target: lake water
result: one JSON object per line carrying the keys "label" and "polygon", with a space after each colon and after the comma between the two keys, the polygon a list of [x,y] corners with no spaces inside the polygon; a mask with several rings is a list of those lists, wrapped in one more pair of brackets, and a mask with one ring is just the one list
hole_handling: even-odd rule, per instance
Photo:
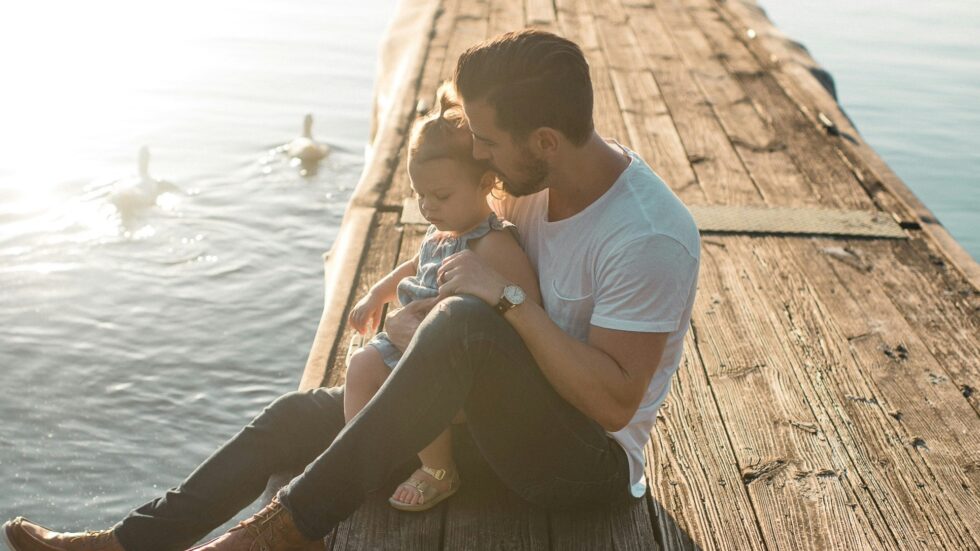
{"label": "lake water", "polygon": [[[288,0],[274,3],[252,1],[93,2],[11,3],[0,23],[0,60],[5,82],[0,98],[0,360],[6,382],[0,389],[0,518],[21,514],[61,529],[101,528],[173,485],[275,397],[297,387],[322,308],[322,253],[328,250],[363,164],[378,44],[395,1]],[[803,42],[835,76],[841,101],[863,134],[974,256],[980,258],[978,105],[980,48],[972,30],[980,27],[975,1],[794,2],[774,0],[764,3],[781,29]],[[181,190],[122,220],[111,200],[118,180],[134,175],[139,147],[150,146],[149,173],[174,183]],[[333,149],[316,175],[303,175],[277,148],[299,134],[302,116],[314,113],[314,135]]]}
{"label": "lake water", "polygon": [[[21,514],[54,527],[76,529],[103,527],[176,483],[275,397],[297,388],[323,307],[323,253],[330,248],[350,194],[360,175],[368,133],[378,44],[394,6],[394,0],[348,2],[340,0],[97,2],[17,3],[5,7],[0,23],[0,65],[6,68],[0,106],[0,359],[5,381],[0,390],[0,517]],[[137,153],[142,144],[150,148],[149,174],[174,183],[181,191],[163,196],[159,206],[135,211],[123,222],[112,202],[117,183],[137,172]],[[313,135],[333,149],[316,174],[304,176],[277,148],[299,135],[306,112],[314,114]]]}
{"label": "lake water", "polygon": [[973,258],[980,261],[980,31],[980,3],[975,0],[935,0],[927,2],[911,0],[760,0],[779,30],[805,45],[816,60],[834,76],[839,101],[865,139],[931,211]]}

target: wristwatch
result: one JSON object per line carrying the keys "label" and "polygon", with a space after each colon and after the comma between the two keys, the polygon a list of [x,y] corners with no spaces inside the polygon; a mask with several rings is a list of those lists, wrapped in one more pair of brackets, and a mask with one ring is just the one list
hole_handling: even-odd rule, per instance
{"label": "wristwatch", "polygon": [[519,285],[510,284],[504,287],[503,292],[496,305],[495,310],[502,315],[509,310],[518,306],[523,303],[526,297],[524,290]]}

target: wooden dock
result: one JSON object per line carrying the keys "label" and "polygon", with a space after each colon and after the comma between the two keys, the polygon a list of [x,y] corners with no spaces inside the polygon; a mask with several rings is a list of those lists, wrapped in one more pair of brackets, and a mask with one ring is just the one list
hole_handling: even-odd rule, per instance
{"label": "wooden dock", "polygon": [[863,140],[829,92],[826,78],[803,48],[782,36],[754,3],[739,0],[402,0],[387,43],[370,158],[326,265],[326,305],[301,386],[341,385],[351,330],[343,323],[348,309],[377,279],[416,251],[425,227],[401,222],[402,205],[409,194],[404,158],[407,132],[419,101],[431,103],[438,82],[451,76],[457,56],[470,45],[498,33],[529,26],[551,30],[580,43],[589,60],[594,82],[598,131],[638,151],[689,206],[861,212],[876,213],[899,229],[899,237],[853,237],[818,231],[791,234],[778,230],[704,230],[699,291],[683,360],[647,449],[650,495],[633,507],[596,513],[553,514],[527,505],[491,479],[465,481],[460,494],[426,514],[400,513],[388,507],[382,491],[328,537],[332,550],[585,549],[980,549],[980,268]]}

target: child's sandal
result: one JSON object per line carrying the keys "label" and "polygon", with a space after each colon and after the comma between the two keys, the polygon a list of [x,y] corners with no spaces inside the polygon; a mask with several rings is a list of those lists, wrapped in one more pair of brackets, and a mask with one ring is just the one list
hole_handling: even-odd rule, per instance
{"label": "child's sandal", "polygon": [[[393,497],[389,498],[390,505],[396,509],[404,511],[415,512],[425,511],[434,507],[457,492],[460,482],[458,471],[454,469],[449,488],[445,490],[439,490],[427,482],[411,478],[399,485],[409,485],[415,488],[421,498],[420,503],[412,504],[399,501]],[[434,469],[423,465],[420,469],[440,482],[446,475],[446,469]]]}

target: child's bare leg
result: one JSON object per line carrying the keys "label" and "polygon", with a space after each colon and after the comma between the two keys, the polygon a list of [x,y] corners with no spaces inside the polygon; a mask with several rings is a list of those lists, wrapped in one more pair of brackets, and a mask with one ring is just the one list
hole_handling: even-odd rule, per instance
{"label": "child's bare leg", "polygon": [[[369,346],[354,353],[351,357],[347,372],[344,394],[344,405],[345,421],[348,422],[361,411],[375,394],[390,374],[391,370],[384,362],[380,352],[373,347]],[[423,481],[440,491],[448,491],[455,474],[456,468],[452,454],[451,430],[447,428],[418,454],[423,465],[436,469],[445,469],[446,475],[442,480],[438,480],[420,469],[416,470],[410,478]],[[415,487],[402,483],[391,496],[396,500],[409,504],[417,504],[421,496]],[[460,411],[454,421],[464,417]]]}
{"label": "child's bare leg", "polygon": [[[456,467],[452,453],[452,441],[451,432],[448,427],[418,454],[423,465],[436,469],[443,469],[447,472],[443,480],[438,480],[420,469],[416,470],[409,479],[421,480],[434,487],[441,492],[449,490],[452,481],[455,475]],[[410,485],[406,482],[398,486],[392,495],[395,500],[409,504],[417,504],[420,499],[420,493],[416,488]]]}
{"label": "child's bare leg", "polygon": [[351,357],[347,372],[344,393],[344,407],[345,421],[349,422],[370,400],[382,385],[390,373],[390,368],[385,364],[379,351],[372,346],[367,346],[354,353]]}

